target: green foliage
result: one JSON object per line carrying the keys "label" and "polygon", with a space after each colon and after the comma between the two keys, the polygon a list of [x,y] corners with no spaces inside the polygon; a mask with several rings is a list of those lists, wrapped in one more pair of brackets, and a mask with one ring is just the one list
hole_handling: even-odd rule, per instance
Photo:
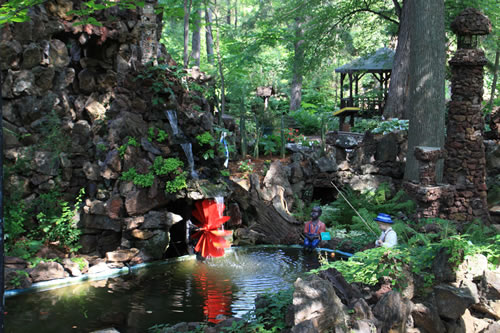
{"label": "green foliage", "polygon": [[11,285],[12,285],[17,288],[21,287],[21,282],[23,277],[24,278],[29,277],[29,273],[25,271],[21,270],[15,270],[16,276],[14,277],[9,281]]}
{"label": "green foliage", "polygon": [[27,209],[26,204],[22,199],[19,193],[11,193],[10,195],[5,197],[5,210],[4,214],[5,238],[5,251],[8,253],[15,245],[18,238],[26,232],[25,224],[28,218],[29,214]]}
{"label": "green foliage", "polygon": [[249,173],[253,172],[254,165],[250,159],[246,159],[248,160],[242,160],[238,162],[238,170],[241,172],[245,173]]}
{"label": "green foliage", "polygon": [[308,108],[309,105],[307,103],[303,103],[303,108],[300,109],[291,113],[291,115],[300,127],[303,134],[308,135],[312,135],[319,134],[321,126],[321,117],[316,113],[314,108]]}
{"label": "green foliage", "polygon": [[[391,197],[390,187],[386,184],[381,184],[375,191],[362,193],[355,191],[348,187],[343,190],[343,193],[348,200],[370,226],[372,230],[378,230],[378,226],[373,220],[379,212],[384,212],[394,217],[400,212],[408,214],[412,213],[415,209],[415,205],[413,201],[409,199],[404,191],[400,191]],[[355,213],[346,201],[339,195],[339,199],[323,208],[322,221],[328,226],[335,226],[338,228],[345,228],[348,230],[362,230],[370,232],[366,225]]]}
{"label": "green foliage", "polygon": [[29,8],[42,3],[47,0],[13,0],[2,3],[0,7],[0,26],[7,23],[24,22],[29,20],[28,12]]}
{"label": "green foliage", "polygon": [[13,240],[8,249],[6,247],[6,255],[18,257],[28,260],[33,257],[34,257],[36,253],[40,250],[44,243],[40,240],[37,240],[25,238],[19,238],[21,239]]}
{"label": "green foliage", "polygon": [[216,141],[212,134],[208,131],[196,136],[196,138],[198,141],[200,145],[208,145],[213,148],[216,142]]}
{"label": "green foliage", "polygon": [[186,172],[182,172],[182,173],[176,176],[173,180],[167,181],[165,187],[165,191],[168,193],[175,193],[187,187],[187,174]]}
{"label": "green foliage", "polygon": [[130,169],[122,173],[121,179],[128,181],[132,181],[135,185],[142,187],[151,187],[153,184],[154,180],[154,176],[153,172],[149,172],[145,174],[138,174],[135,169],[136,168],[130,168]]}
{"label": "green foliage", "polygon": [[127,147],[130,146],[138,147],[140,145],[134,137],[127,137],[127,142],[119,147],[118,150],[120,157],[123,158],[125,154]]}
{"label": "green foliage", "polygon": [[393,284],[396,289],[403,289],[406,285],[407,280],[403,273],[404,267],[409,264],[409,254],[406,248],[397,248],[389,249],[380,247],[356,253],[346,261],[335,261],[323,266],[319,269],[311,272],[316,273],[320,270],[333,267],[339,271],[349,283],[357,282],[369,285],[375,285],[381,277],[387,276],[392,278]]}
{"label": "green foliage", "polygon": [[176,175],[180,175],[182,172],[182,168],[184,167],[184,163],[180,160],[177,158],[169,158],[165,159],[161,156],[157,156],[154,161],[153,166],[154,173],[157,175],[166,175],[170,173],[172,173]]}
{"label": "green foliage", "polygon": [[230,175],[230,171],[228,170],[220,170],[220,172],[221,176],[225,177],[229,177]]}
{"label": "green foliage", "polygon": [[168,193],[175,193],[182,189],[187,187],[187,173],[182,171],[184,164],[182,161],[177,158],[169,158],[165,159],[161,156],[157,156],[154,161],[152,166],[147,174],[138,174],[134,167],[122,173],[121,179],[128,181],[131,181],[136,185],[143,187],[149,187],[153,185],[156,176],[164,176],[168,178],[166,181],[165,190]]}
{"label": "green foliage", "polygon": [[401,131],[407,131],[409,127],[409,121],[407,120],[400,120],[396,118],[380,122],[377,127],[373,130],[373,133],[378,133],[387,134],[392,132]]}
{"label": "green foliage", "polygon": [[378,134],[378,133],[387,134],[392,132],[403,131],[407,131],[409,127],[409,120],[400,120],[395,118],[388,120],[382,120],[378,117],[375,117],[371,119],[357,119],[353,128],[352,127],[352,131],[355,132],[363,133],[367,131]]}
{"label": "green foliage", "polygon": [[143,72],[135,77],[135,80],[141,80],[149,86],[153,94],[152,101],[151,99],[153,105],[163,106],[169,99],[175,95],[172,87],[177,83],[182,85],[181,79],[186,75],[182,67],[172,66],[165,64],[152,65],[152,63],[148,63]]}
{"label": "green foliage", "polygon": [[[196,136],[196,138],[198,142],[201,146],[206,146],[213,147],[216,145],[216,141],[212,134],[208,131]],[[215,153],[214,149],[208,148],[203,154],[203,158],[206,160],[210,158],[214,158],[215,157]]]}
{"label": "green foliage", "polygon": [[63,152],[68,151],[70,144],[69,136],[63,131],[62,126],[62,122],[58,115],[53,109],[52,111],[42,118],[41,126],[40,127],[41,139],[33,148],[33,150],[37,150],[48,151],[53,152],[53,164],[60,153]]}
{"label": "green foliage", "polygon": [[153,127],[150,127],[148,130],[148,141],[152,142],[156,140],[157,142],[161,143],[165,142],[168,137],[168,132],[167,134],[164,130]]}
{"label": "green foliage", "polygon": [[81,272],[82,271],[83,271],[87,265],[84,258],[79,257],[74,257],[69,259],[71,260],[71,261],[77,264]]}
{"label": "green foliage", "polygon": [[90,1],[83,2],[81,8],[77,10],[73,10],[68,12],[68,14],[73,14],[77,15],[80,19],[80,21],[74,23],[74,25],[83,25],[88,24],[98,26],[102,26],[102,23],[98,21],[92,16],[95,12],[104,10],[112,7],[117,6],[122,10],[135,10],[144,7],[145,1],[125,0],[117,2],[110,0],[104,0],[97,2],[94,0],[88,0]]}
{"label": "green foliage", "polygon": [[[36,216],[39,223],[38,227],[33,232],[34,236],[41,237],[42,241],[47,242],[59,243],[63,247],[72,252],[76,251],[80,248],[79,241],[81,231],[77,226],[77,221],[75,217],[83,200],[85,192],[82,187],[77,197],[75,204],[71,205],[67,202],[60,199],[60,194],[55,191],[40,196],[38,208],[41,210]],[[45,207],[47,209],[40,209],[41,207]]]}
{"label": "green foliage", "polygon": [[280,151],[278,149],[281,145],[281,139],[279,136],[275,135],[263,135],[261,139],[259,144],[261,145],[264,153],[264,155],[269,155],[276,154]]}
{"label": "green foliage", "polygon": [[103,151],[103,152],[107,150],[107,146],[104,144],[100,143],[96,145],[96,148],[101,151]]}

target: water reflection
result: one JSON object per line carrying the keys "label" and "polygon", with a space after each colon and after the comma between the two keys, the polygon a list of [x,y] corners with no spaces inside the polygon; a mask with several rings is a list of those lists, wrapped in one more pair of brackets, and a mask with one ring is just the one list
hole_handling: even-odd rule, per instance
{"label": "water reflection", "polygon": [[17,296],[6,300],[5,332],[85,332],[112,327],[123,333],[146,332],[148,328],[158,324],[174,324],[179,322],[202,321],[219,322],[220,315],[241,317],[249,311],[254,309],[254,302],[257,295],[270,291],[275,292],[289,287],[301,273],[318,265],[316,255],[304,256],[301,249],[287,248],[241,248],[222,257],[209,259],[203,262],[188,260],[153,266],[132,272],[132,274],[95,282],[89,282],[45,292]]}
{"label": "water reflection", "polygon": [[203,308],[203,312],[207,321],[214,323],[220,322],[223,319],[218,315],[231,316],[230,306],[232,302],[232,291],[231,280],[226,276],[215,270],[210,269],[209,265],[203,262],[199,262],[193,274],[194,279],[197,285],[197,290],[203,297],[204,303]]}

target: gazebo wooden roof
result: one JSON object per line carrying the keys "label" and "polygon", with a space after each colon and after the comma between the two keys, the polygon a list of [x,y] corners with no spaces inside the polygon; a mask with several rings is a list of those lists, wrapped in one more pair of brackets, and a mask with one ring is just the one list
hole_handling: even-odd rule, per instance
{"label": "gazebo wooden roof", "polygon": [[[362,111],[370,111],[365,114],[382,113],[385,101],[387,96],[389,79],[391,74],[395,51],[385,47],[379,49],[373,53],[363,57],[356,59],[349,63],[335,69],[335,72],[340,73],[340,81],[341,91],[340,89],[341,110],[345,108],[359,107]],[[376,99],[364,98],[359,96],[359,80],[367,73],[371,73],[380,84],[380,89],[383,96]],[[344,92],[343,85],[346,77],[349,77],[349,96],[344,98]],[[353,124],[354,118],[352,114],[351,119],[351,127]],[[343,124],[343,119],[341,119]]]}

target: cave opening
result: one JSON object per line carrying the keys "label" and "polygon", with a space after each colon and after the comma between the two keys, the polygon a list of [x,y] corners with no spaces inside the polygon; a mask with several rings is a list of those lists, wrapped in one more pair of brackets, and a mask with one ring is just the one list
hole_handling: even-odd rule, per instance
{"label": "cave opening", "polygon": [[325,205],[333,202],[337,200],[338,193],[337,192],[333,187],[313,187],[312,201],[319,201],[321,205]]}

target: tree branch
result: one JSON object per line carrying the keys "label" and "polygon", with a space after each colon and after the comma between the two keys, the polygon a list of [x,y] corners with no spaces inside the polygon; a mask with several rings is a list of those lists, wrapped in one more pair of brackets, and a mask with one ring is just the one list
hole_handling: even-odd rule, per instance
{"label": "tree branch", "polygon": [[[397,0],[393,0],[393,2],[395,9],[396,14],[399,20],[401,20],[402,8],[398,1]],[[404,1],[406,0],[403,0],[403,3],[404,5]]]}

